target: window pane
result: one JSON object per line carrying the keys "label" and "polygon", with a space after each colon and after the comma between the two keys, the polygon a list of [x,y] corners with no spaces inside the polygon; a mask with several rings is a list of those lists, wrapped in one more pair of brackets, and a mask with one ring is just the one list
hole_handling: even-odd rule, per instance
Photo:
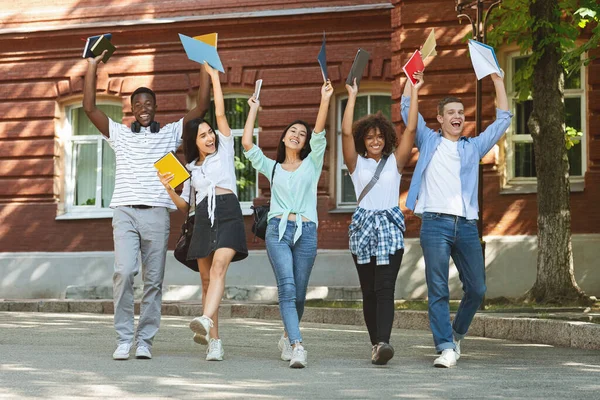
{"label": "window pane", "polygon": [[107,142],[103,140],[102,143],[102,158],[103,156],[102,165],[102,202],[101,207],[109,207],[112,197],[114,189],[115,179],[116,163],[114,151]]}
{"label": "window pane", "polygon": [[[529,56],[525,56],[523,57],[519,57],[513,58],[513,78],[519,70],[526,66]],[[512,90],[515,91],[517,90],[514,78],[513,79],[512,86]]]}
{"label": "window pane", "polygon": [[[368,114],[368,96],[366,95],[357,97],[354,111],[354,115],[353,120],[355,121]],[[343,118],[343,116],[347,102],[347,98],[341,101],[341,114]],[[341,120],[340,123],[341,126]]]}
{"label": "window pane", "polygon": [[97,143],[73,144],[73,154],[75,154],[75,188],[74,205],[96,205],[97,155]]}
{"label": "window pane", "polygon": [[515,177],[536,177],[535,162],[535,158],[533,148],[533,143],[514,143],[515,169]]}
{"label": "window pane", "polygon": [[371,96],[371,113],[376,113],[380,110],[386,118],[391,121],[391,96]]}
{"label": "window pane", "polygon": [[565,106],[565,123],[567,127],[571,127],[577,130],[577,131],[581,131],[581,98],[577,97],[577,98],[564,98]]}
{"label": "window pane", "polygon": [[516,116],[516,121],[515,134],[524,135],[529,135],[530,133],[527,123],[533,109],[533,100],[527,100],[527,101],[516,103],[516,108],[515,112]]}
{"label": "window pane", "polygon": [[569,172],[570,176],[583,176],[582,169],[582,148],[581,142],[568,149],[567,152],[570,167]]}
{"label": "window pane", "polygon": [[565,73],[565,89],[580,89],[581,87],[581,70],[579,67],[578,69],[574,71],[568,76]]}
{"label": "window pane", "polygon": [[341,182],[342,189],[341,190],[341,201],[344,203],[356,203],[357,199],[355,193],[352,181],[349,173],[347,169],[343,168],[341,172],[342,177]]}
{"label": "window pane", "polygon": [[[238,198],[240,202],[252,202],[256,195],[256,172],[247,158],[242,155],[244,149],[241,143],[241,136],[234,137],[235,159],[235,169],[237,184]],[[253,142],[256,142],[255,136]]]}
{"label": "window pane", "polygon": [[[227,121],[231,129],[243,129],[249,112],[249,105],[247,104],[248,98],[244,97],[240,97],[238,98],[225,98],[224,101]],[[211,101],[210,109],[204,118],[212,125],[214,129],[218,129],[216,122],[214,101]],[[258,128],[258,119],[255,123],[255,128]]]}

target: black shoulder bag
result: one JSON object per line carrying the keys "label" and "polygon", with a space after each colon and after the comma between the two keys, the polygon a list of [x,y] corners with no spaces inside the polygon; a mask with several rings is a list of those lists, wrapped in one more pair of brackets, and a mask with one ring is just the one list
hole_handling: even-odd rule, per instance
{"label": "black shoulder bag", "polygon": [[[270,200],[266,205],[258,206],[259,207],[252,206],[253,212],[253,217],[254,221],[251,229],[255,236],[261,239],[265,240],[266,230],[267,228],[268,214],[270,210]],[[272,171],[271,182],[271,190],[273,183],[275,170],[277,165],[276,161]],[[271,193],[272,196],[272,190]]]}
{"label": "black shoulder bag", "polygon": [[197,260],[187,260],[187,256],[193,233],[195,218],[195,213],[192,214],[196,207],[195,200],[195,190],[190,180],[190,198],[188,214],[185,221],[182,226],[180,236],[176,244],[174,255],[177,260],[192,270],[198,272],[199,270]]}

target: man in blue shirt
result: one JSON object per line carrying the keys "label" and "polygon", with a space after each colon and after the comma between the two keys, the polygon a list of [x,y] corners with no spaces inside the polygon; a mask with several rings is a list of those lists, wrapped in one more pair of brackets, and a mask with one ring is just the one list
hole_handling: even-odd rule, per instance
{"label": "man in blue shirt", "polygon": [[[508,101],[502,77],[492,73],[491,78],[495,86],[497,106],[496,119],[486,130],[476,137],[462,136],[465,122],[464,106],[461,100],[455,97],[447,97],[438,102],[437,119],[442,127],[437,131],[428,128],[420,113],[415,143],[420,154],[415,168],[405,206],[422,217],[420,240],[426,266],[426,280],[428,288],[429,320],[437,352],[442,354],[434,361],[434,366],[446,368],[454,366],[460,357],[460,342],[465,336],[474,316],[482,301],[486,290],[485,279],[485,267],[477,228],[478,210],[478,167],[480,159],[489,152],[510,125],[512,116],[508,108]],[[450,256],[454,260],[463,286],[464,294],[454,321],[450,323],[448,278]],[[407,82],[402,99],[401,110],[403,121],[407,123],[410,100],[410,88]]]}

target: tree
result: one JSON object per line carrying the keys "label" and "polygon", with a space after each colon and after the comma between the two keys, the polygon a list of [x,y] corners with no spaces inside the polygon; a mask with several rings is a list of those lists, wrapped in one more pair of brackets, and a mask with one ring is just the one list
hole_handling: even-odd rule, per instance
{"label": "tree", "polygon": [[[528,121],[528,126],[532,136],[537,174],[538,240],[537,274],[535,283],[523,298],[541,303],[563,303],[575,301],[586,304],[591,302],[575,282],[571,238],[571,224],[569,170],[567,147],[572,141],[572,129],[568,134],[565,125],[564,90],[565,75],[571,73],[589,60],[582,60],[581,55],[598,46],[600,35],[598,20],[600,6],[596,1],[558,0],[504,0],[502,7],[494,12],[492,23],[494,28],[490,33],[490,43],[498,45],[507,40],[518,44],[522,54],[531,52],[527,65],[515,78],[520,99],[533,98],[533,110]],[[577,45],[576,40],[588,37],[583,44]]]}

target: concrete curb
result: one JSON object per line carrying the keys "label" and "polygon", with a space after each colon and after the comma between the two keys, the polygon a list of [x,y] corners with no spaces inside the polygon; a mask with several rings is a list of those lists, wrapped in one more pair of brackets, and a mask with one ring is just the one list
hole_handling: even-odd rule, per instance
{"label": "concrete curb", "polygon": [[[470,329],[469,335],[489,338],[515,340],[564,347],[595,350],[600,350],[600,324],[576,321],[568,321],[525,317],[505,316],[498,313],[488,314],[481,313],[476,315]],[[0,311],[18,312],[83,313],[114,314],[114,308],[112,300],[0,300]],[[364,326],[362,309],[347,309],[306,307],[302,321],[307,322]],[[280,320],[278,305],[249,303],[222,303],[219,314],[220,318],[248,318],[272,320]],[[429,321],[426,311],[395,311],[394,328],[416,330],[429,330]],[[161,314],[173,316],[201,316],[202,307],[200,302],[173,302],[163,301]],[[139,315],[139,302],[135,302],[135,313]]]}

